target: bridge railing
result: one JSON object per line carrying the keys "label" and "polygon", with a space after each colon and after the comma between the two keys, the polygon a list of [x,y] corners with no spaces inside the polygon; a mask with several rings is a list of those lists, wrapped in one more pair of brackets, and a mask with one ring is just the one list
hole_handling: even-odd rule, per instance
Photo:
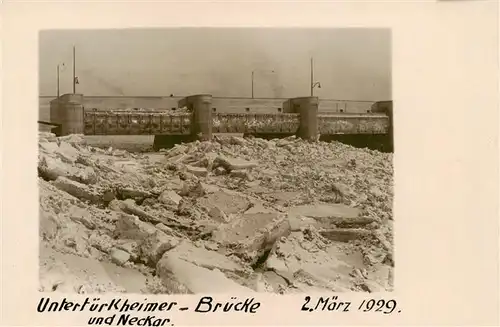
{"label": "bridge railing", "polygon": [[212,99],[211,95],[196,95],[185,98],[179,101],[179,107],[188,108],[183,111],[116,111],[112,112],[88,110],[83,109],[83,95],[68,94],[54,100],[51,104],[51,122],[59,126],[58,132],[63,135],[74,133],[90,135],[132,135],[179,136],[202,140],[211,139],[213,133],[275,134],[294,134],[305,139],[316,139],[318,135],[355,134],[392,134],[392,103],[390,111],[377,109],[366,113],[318,113],[318,97],[305,97],[286,100],[283,104],[283,112],[262,113],[245,112],[241,113],[214,112],[211,105]]}
{"label": "bridge railing", "polygon": [[192,113],[154,113],[122,112],[113,113],[105,112],[86,112],[84,120],[84,129],[83,134],[90,135],[191,135],[191,130]]}

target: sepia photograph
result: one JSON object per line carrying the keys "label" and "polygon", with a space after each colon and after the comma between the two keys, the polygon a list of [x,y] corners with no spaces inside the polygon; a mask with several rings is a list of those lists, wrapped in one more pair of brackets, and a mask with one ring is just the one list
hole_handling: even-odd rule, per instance
{"label": "sepia photograph", "polygon": [[39,33],[38,181],[39,197],[39,292],[180,294],[256,292],[282,294],[321,292],[394,292],[395,262],[393,224],[394,175],[393,168],[392,34],[389,28],[182,28],[158,28],[43,30]]}

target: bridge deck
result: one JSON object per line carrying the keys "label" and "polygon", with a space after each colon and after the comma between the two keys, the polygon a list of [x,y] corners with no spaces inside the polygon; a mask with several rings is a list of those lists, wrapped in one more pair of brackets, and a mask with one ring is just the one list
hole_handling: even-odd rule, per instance
{"label": "bridge deck", "polygon": [[[84,134],[89,135],[187,135],[191,134],[192,113],[154,112],[114,112],[90,111],[84,113]],[[299,114],[289,113],[275,113],[271,114],[257,113],[212,113],[212,132],[217,133],[263,133],[267,134],[294,133],[299,129]],[[390,121],[388,116],[383,114],[357,114],[339,113],[331,114],[319,113],[318,118],[319,133],[323,135],[348,134],[384,134],[388,133]]]}

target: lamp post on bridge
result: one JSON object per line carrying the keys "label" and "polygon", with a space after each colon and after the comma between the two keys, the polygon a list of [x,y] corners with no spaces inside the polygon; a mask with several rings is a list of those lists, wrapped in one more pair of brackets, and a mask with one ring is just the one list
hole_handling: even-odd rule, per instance
{"label": "lamp post on bridge", "polygon": [[78,76],[76,76],[76,48],[77,47],[73,46],[73,83],[72,81],[73,89],[73,94],[76,94],[76,85],[79,84],[80,84],[79,81]]}
{"label": "lamp post on bridge", "polygon": [[275,71],[273,70],[253,70],[251,73],[251,96],[252,100],[254,97],[254,78],[255,72],[264,72],[275,73]]}
{"label": "lamp post on bridge", "polygon": [[310,82],[310,93],[311,97],[314,96],[314,88],[316,87],[321,88],[321,86],[320,82],[314,82],[314,71],[313,62],[313,58],[311,58],[310,61],[310,75],[311,73]]}
{"label": "lamp post on bridge", "polygon": [[[73,72],[72,83],[72,90],[73,94],[76,94],[76,85],[79,84],[79,80],[77,76],[76,75],[76,48],[77,47],[73,46],[72,68]],[[65,71],[66,67],[64,63],[61,63],[57,65],[57,98],[61,97],[60,96],[60,72]]]}
{"label": "lamp post on bridge", "polygon": [[64,63],[62,63],[57,65],[57,98],[61,97],[60,96],[60,72],[64,71],[66,67]]}

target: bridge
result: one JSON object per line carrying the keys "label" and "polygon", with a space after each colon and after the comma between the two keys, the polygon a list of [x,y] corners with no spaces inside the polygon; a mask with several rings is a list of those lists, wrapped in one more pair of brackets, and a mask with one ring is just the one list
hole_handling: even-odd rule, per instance
{"label": "bridge", "polygon": [[118,111],[86,110],[83,105],[83,94],[66,94],[50,102],[50,121],[39,121],[39,123],[53,125],[56,135],[78,134],[93,135],[155,135],[154,145],[157,149],[170,146],[176,143],[197,140],[211,140],[214,133],[239,133],[266,138],[275,138],[293,135],[309,140],[321,139],[326,140],[346,140],[371,147],[376,143],[383,151],[392,151],[392,102],[375,103],[367,113],[318,112],[318,97],[304,97],[288,99],[282,105],[281,112],[254,113],[237,110],[239,112],[215,112],[212,107],[212,96],[207,94],[189,96],[178,101],[178,106],[186,110]]}

